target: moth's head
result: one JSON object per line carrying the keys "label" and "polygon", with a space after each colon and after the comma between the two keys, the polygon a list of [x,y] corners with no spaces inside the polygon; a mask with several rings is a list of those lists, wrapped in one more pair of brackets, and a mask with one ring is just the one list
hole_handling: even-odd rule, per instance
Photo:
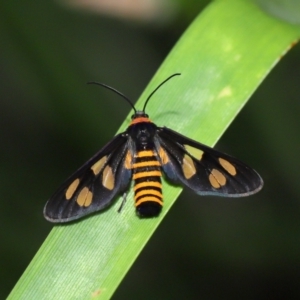
{"label": "moth's head", "polygon": [[139,118],[149,118],[148,114],[147,114],[143,111],[139,111],[139,110],[135,112],[131,117],[132,120]]}

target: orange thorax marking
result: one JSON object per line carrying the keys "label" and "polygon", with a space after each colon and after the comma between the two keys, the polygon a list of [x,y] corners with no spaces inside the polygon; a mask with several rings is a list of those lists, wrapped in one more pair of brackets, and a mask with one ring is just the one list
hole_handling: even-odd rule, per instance
{"label": "orange thorax marking", "polygon": [[151,120],[149,118],[145,117],[139,117],[134,119],[133,119],[130,124],[130,125],[134,125],[135,124],[144,122],[151,123]]}

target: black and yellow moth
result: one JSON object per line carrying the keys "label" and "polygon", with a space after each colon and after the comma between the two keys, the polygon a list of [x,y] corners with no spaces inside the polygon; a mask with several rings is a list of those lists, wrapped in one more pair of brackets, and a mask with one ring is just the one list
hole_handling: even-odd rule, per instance
{"label": "black and yellow moth", "polygon": [[44,215],[47,220],[57,223],[72,221],[94,212],[103,210],[111,204],[116,196],[127,191],[132,179],[134,183],[134,196],[136,212],[139,217],[146,218],[158,216],[163,206],[163,199],[161,178],[163,174],[171,182],[175,184],[181,184],[188,187],[200,195],[211,195],[229,197],[239,197],[248,196],[259,191],[263,185],[263,180],[257,172],[238,160],[232,157],[186,137],[166,127],[159,127],[153,123],[145,112],[146,106],[152,95],[166,82],[173,77],[181,74],[176,73],[166,79],[150,94],[145,103],[142,111],[138,111],[127,97],[113,88],[101,83],[91,82],[105,87],[117,93],[130,103],[134,111],[129,125],[126,131],[117,135],[94,156],[65,181],[47,202],[44,209]]}

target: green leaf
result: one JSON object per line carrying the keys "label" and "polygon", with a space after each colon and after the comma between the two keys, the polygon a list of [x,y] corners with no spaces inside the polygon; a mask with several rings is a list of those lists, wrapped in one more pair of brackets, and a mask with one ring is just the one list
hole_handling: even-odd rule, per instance
{"label": "green leaf", "polygon": [[[136,106],[141,109],[146,98],[155,87],[171,74],[178,72],[183,74],[171,80],[156,93],[148,105],[147,112],[155,123],[161,126],[166,126],[208,145],[213,146],[264,78],[273,67],[290,48],[299,37],[300,28],[267,15],[250,1],[232,0],[212,2],[198,17],[182,36],[145,90]],[[56,225],[13,290],[8,299],[109,299],[132,264],[181,191],[181,187],[172,187],[165,182],[163,188],[165,204],[162,215],[155,219],[142,220],[137,217],[131,200],[133,196],[132,191],[128,195],[128,201],[120,214],[116,212],[120,205],[119,200],[108,210],[78,222],[67,225]],[[122,131],[128,126],[129,116],[121,128]]]}

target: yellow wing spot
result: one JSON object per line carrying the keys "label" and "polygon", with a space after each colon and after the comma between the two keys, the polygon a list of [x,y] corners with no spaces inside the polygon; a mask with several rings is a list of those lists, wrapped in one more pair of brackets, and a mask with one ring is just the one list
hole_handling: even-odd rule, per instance
{"label": "yellow wing spot", "polygon": [[196,169],[193,161],[191,157],[185,154],[183,159],[182,166],[183,173],[186,179],[190,179],[196,172]]}
{"label": "yellow wing spot", "polygon": [[142,190],[137,193],[134,198],[137,199],[142,196],[146,195],[150,195],[159,196],[157,197],[162,198],[162,193],[156,190],[153,190],[150,189],[146,190]]}
{"label": "yellow wing spot", "polygon": [[90,191],[89,191],[86,198],[84,205],[86,207],[90,206],[91,202],[92,204],[93,193]]}
{"label": "yellow wing spot", "polygon": [[112,190],[114,187],[114,183],[115,179],[113,174],[112,169],[110,166],[106,166],[103,172],[102,182],[103,186],[110,190]]}
{"label": "yellow wing spot", "polygon": [[132,156],[130,151],[127,151],[127,153],[125,159],[124,167],[127,169],[131,169],[132,167]]}
{"label": "yellow wing spot", "polygon": [[184,147],[188,153],[192,155],[194,157],[199,160],[201,160],[204,153],[203,151],[197,148],[193,147],[189,145],[184,145]]}
{"label": "yellow wing spot", "polygon": [[86,187],[84,187],[80,192],[76,200],[77,204],[82,207],[83,206],[87,207],[92,203],[92,199],[93,195],[91,191]]}
{"label": "yellow wing spot", "polygon": [[149,196],[150,197],[145,197],[140,199],[140,200],[135,203],[135,205],[136,207],[140,205],[141,203],[146,202],[155,202],[161,205],[162,206],[163,206],[163,202],[160,200],[158,198]]}
{"label": "yellow wing spot", "polygon": [[155,151],[150,150],[143,150],[145,151],[140,151],[134,156],[139,158],[144,157],[154,156],[157,155],[153,152]]}
{"label": "yellow wing spot", "polygon": [[70,185],[66,191],[65,196],[67,200],[70,200],[72,197],[78,186],[80,182],[80,181],[78,178],[74,180]]}
{"label": "yellow wing spot", "polygon": [[160,182],[152,181],[145,181],[147,182],[142,182],[135,185],[134,187],[134,191],[135,191],[141,188],[147,188],[156,187],[161,189],[162,188],[162,184]]}
{"label": "yellow wing spot", "polygon": [[219,161],[223,168],[231,175],[235,176],[237,174],[236,169],[231,163],[226,160],[222,158],[219,158]]}
{"label": "yellow wing spot", "polygon": [[161,147],[160,146],[158,154],[160,158],[163,165],[168,163],[169,162],[169,158],[165,150]]}
{"label": "yellow wing spot", "polygon": [[226,184],[226,178],[221,172],[216,169],[213,169],[211,172],[210,176],[209,174],[209,180],[212,186],[217,189]]}
{"label": "yellow wing spot", "polygon": [[94,173],[96,175],[98,175],[100,171],[101,171],[107,160],[107,156],[105,156],[103,157],[92,166],[91,169]]}
{"label": "yellow wing spot", "polygon": [[161,177],[162,175],[161,171],[149,171],[145,172],[140,172],[133,175],[133,180],[140,178],[147,177],[157,176]]}

